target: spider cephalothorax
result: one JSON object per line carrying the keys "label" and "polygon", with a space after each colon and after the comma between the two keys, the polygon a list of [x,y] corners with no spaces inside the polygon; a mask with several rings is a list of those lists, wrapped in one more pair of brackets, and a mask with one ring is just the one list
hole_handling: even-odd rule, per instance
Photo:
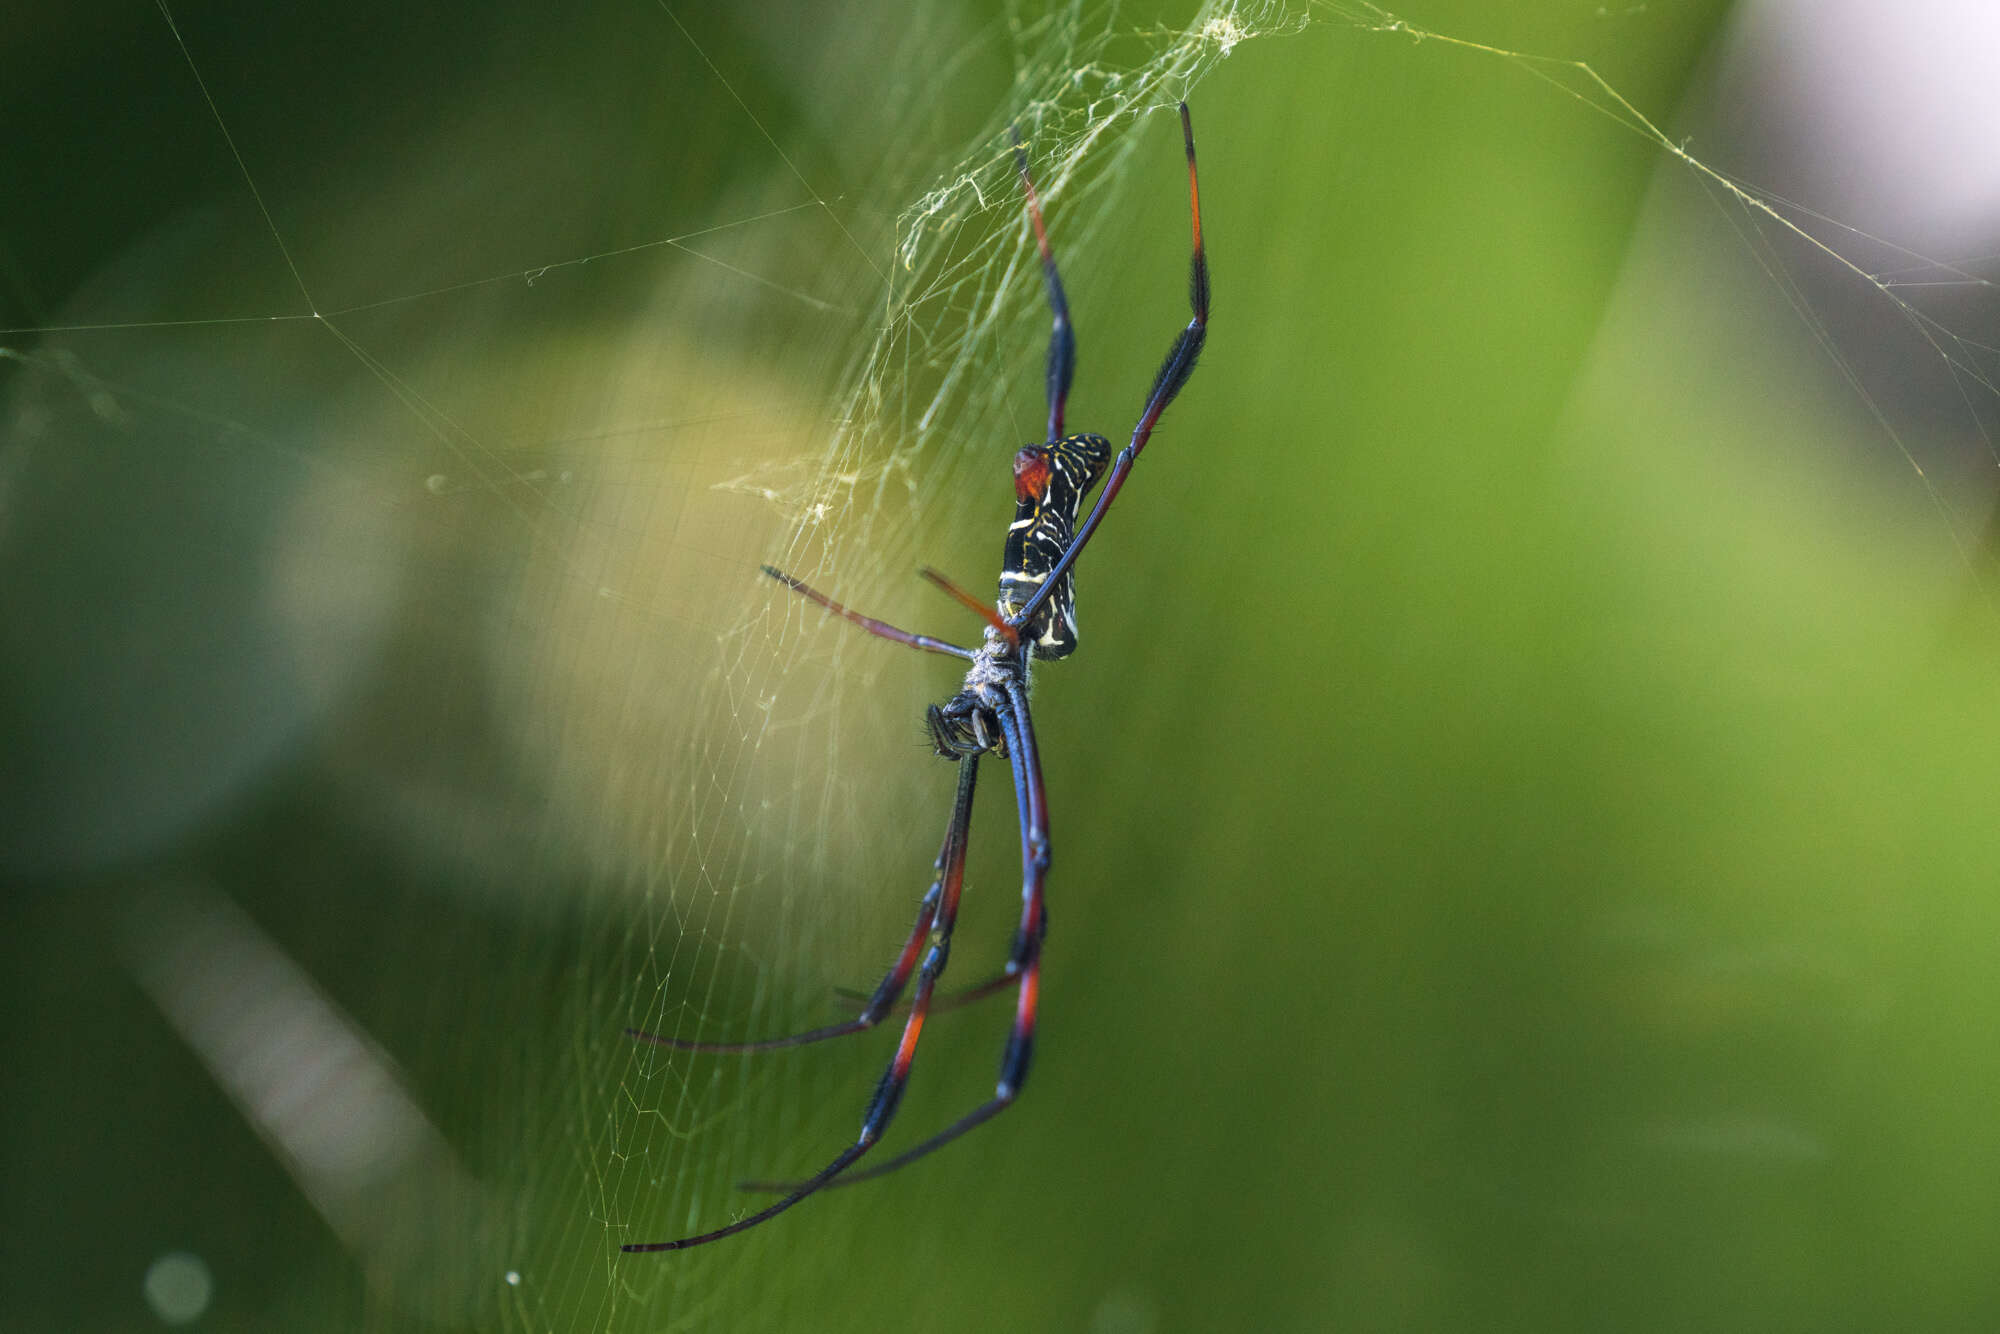
{"label": "spider cephalothorax", "polygon": [[997,714],[1008,705],[1007,688],[1014,685],[1025,695],[1027,680],[1027,652],[1013,632],[989,625],[982,648],[975,650],[962,689],[945,703],[928,707],[926,721],[935,752],[942,758],[957,761],[988,753],[1006,757],[1005,735]]}
{"label": "spider cephalothorax", "polygon": [[[929,1153],[992,1118],[1014,1102],[1029,1070],[1038,1011],[1041,950],[1047,922],[1043,893],[1050,862],[1046,795],[1028,703],[1029,663],[1068,656],[1077,644],[1072,570],[1164,412],[1190,376],[1205,342],[1209,296],[1190,117],[1184,103],[1179,107],[1188,167],[1193,239],[1189,291],[1193,317],[1170,347],[1128,444],[1112,459],[1109,440],[1097,435],[1064,435],[1063,416],[1075,360],[1075,343],[1065,298],[1018,133],[1013,143],[1054,319],[1047,361],[1047,442],[1023,448],[1014,458],[1017,515],[1008,532],[996,612],[930,570],[923,572],[988,622],[981,648],[966,648],[861,616],[772,566],[763,571],[801,595],[881,638],[966,660],[969,666],[959,692],[927,710],[927,724],[936,753],[958,764],[957,790],[934,877],[896,961],[855,1018],[799,1034],[753,1042],[705,1043],[628,1030],[636,1038],[681,1050],[736,1051],[795,1046],[869,1029],[892,1013],[915,977],[901,1040],[867,1107],[858,1138],[809,1179],[747,1185],[782,1194],[774,1204],[719,1229],[671,1241],[624,1245],[625,1252],[676,1250],[712,1242],[763,1223],[821,1189],[879,1176]],[[880,1140],[900,1101],[939,977],[945,968],[960,898],[978,762],[988,754],[1006,759],[1013,773],[1022,848],[1023,908],[1006,966],[999,975],[948,1000],[945,1005],[1012,987],[1018,998],[993,1097],[939,1132],[866,1171],[849,1169]],[[1078,525],[1083,499],[1102,476],[1104,484],[1089,515]]]}

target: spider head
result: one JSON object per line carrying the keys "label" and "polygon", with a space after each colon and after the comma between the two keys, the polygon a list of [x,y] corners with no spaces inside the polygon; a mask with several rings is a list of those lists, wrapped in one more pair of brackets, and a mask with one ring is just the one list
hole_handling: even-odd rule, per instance
{"label": "spider head", "polygon": [[984,753],[1005,754],[1005,744],[991,709],[968,692],[963,692],[941,705],[931,705],[927,711],[926,719],[935,752],[943,759],[958,760]]}

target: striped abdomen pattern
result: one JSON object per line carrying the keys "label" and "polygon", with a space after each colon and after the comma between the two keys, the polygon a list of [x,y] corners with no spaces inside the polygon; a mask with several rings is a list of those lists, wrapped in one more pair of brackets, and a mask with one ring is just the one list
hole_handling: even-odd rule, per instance
{"label": "striped abdomen pattern", "polygon": [[[1099,479],[1113,455],[1109,440],[1097,435],[1072,435],[1047,444],[1027,446],[1018,452],[1014,461],[1017,514],[1009,528],[999,586],[1000,614],[1010,618],[1035,594],[1072,540],[1083,498]],[[1037,658],[1054,659],[1069,655],[1078,645],[1071,569],[1022,633]]]}

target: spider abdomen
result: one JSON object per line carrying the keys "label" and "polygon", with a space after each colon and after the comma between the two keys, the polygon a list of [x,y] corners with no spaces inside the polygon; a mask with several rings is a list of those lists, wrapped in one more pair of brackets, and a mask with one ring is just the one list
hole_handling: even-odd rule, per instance
{"label": "spider abdomen", "polygon": [[[1083,500],[1113,457],[1110,442],[1103,436],[1083,434],[1022,448],[1014,458],[1017,513],[1008,533],[999,585],[1000,612],[1010,618],[1036,593],[1071,543]],[[1036,658],[1055,659],[1069,655],[1077,646],[1072,570],[1065,573],[1030,625],[1020,627]]]}

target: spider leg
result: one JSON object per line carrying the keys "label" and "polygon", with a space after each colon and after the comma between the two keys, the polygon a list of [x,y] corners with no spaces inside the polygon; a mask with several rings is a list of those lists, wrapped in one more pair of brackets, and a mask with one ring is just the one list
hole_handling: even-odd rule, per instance
{"label": "spider leg", "polygon": [[958,585],[933,567],[925,566],[919,568],[920,575],[979,616],[1006,640],[1010,646],[1018,644],[1020,635],[992,607]]}
{"label": "spider leg", "polygon": [[[737,1053],[803,1046],[873,1028],[898,1008],[897,1004],[922,955],[922,946],[935,921],[954,850],[953,837],[960,832],[954,823],[934,864],[936,874],[920,905],[914,924],[895,962],[872,993],[854,993],[855,1000],[866,1000],[861,1011],[845,1021],[785,1036],[749,1041],[711,1042],[675,1038],[636,1028],[624,1029],[627,1038],[684,1051],[716,1053]],[[977,998],[977,993],[937,997],[932,1004],[933,1013],[952,1008]],[[996,990],[1010,978],[984,983],[985,991]]]}
{"label": "spider leg", "polygon": [[[1018,972],[1011,966],[978,984],[935,996],[930,1009],[934,1015],[967,1006],[1013,986],[1017,982]],[[837,987],[833,990],[841,998],[857,1004],[868,1002],[872,994],[857,988]],[[890,1013],[906,1013],[908,1002],[891,1007]]]}
{"label": "spider leg", "polygon": [[833,1182],[877,1143],[896,1112],[907,1083],[936,982],[946,966],[961,893],[973,797],[979,756],[973,753],[960,760],[958,785],[944,847],[938,895],[928,949],[919,972],[911,1010],[895,1052],[867,1108],[858,1138],[818,1172],[800,1183],[783,1198],[753,1214],[716,1230],[670,1241],[622,1245],[621,1251],[634,1253],[680,1250],[720,1240],[768,1221]]}
{"label": "spider leg", "polygon": [[1210,301],[1210,288],[1201,228],[1195,154],[1190,115],[1185,103],[1179,104],[1189,176],[1193,239],[1188,293],[1193,317],[1179,334],[1158,371],[1144,409],[1128,445],[1117,454],[1093,508],[1039,588],[1009,620],[1017,628],[1028,624],[1056,589],[1098,527],[1149,439],[1160,417],[1190,377],[1205,343]]}
{"label": "spider leg", "polygon": [[[934,1152],[1005,1111],[1018,1096],[1029,1069],[1038,1015],[1040,955],[1047,924],[1044,888],[1050,861],[1045,792],[1024,688],[1008,682],[1009,706],[997,710],[1014,775],[1021,827],[1024,874],[1022,914],[1006,975],[1017,984],[1016,1015],[1001,1062],[999,1079],[993,1097],[936,1134],[869,1169],[848,1173],[830,1184],[843,1187],[884,1176]],[[803,1183],[750,1181],[739,1183],[739,1189],[756,1192],[796,1191],[828,1183],[812,1181]]]}
{"label": "spider leg", "polygon": [[1028,160],[1016,125],[1010,131],[1017,167],[1026,197],[1042,265],[1052,318],[1052,329],[1047,359],[1048,440],[1052,442],[1062,438],[1065,407],[1074,372],[1076,346],[1066,298],[1047,236],[1039,199],[1030,176]]}
{"label": "spider leg", "polygon": [[920,649],[970,660],[975,656],[974,651],[927,636],[903,630],[876,619],[855,612],[789,575],[768,564],[761,567],[763,573],[824,608],[846,619],[871,634]]}

